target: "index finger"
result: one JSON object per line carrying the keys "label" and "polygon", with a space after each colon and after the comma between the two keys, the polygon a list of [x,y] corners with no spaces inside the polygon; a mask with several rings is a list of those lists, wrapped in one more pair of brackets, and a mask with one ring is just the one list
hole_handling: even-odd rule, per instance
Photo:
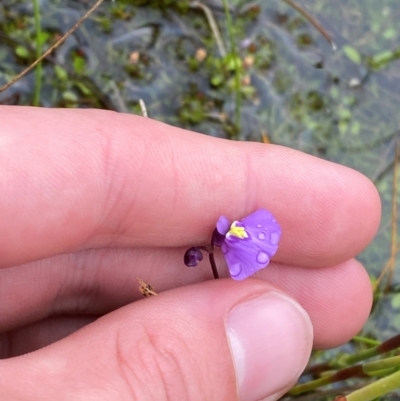
{"label": "index finger", "polygon": [[228,141],[194,133],[136,116],[96,110],[57,110],[1,106],[0,111],[0,191],[3,195],[0,200],[0,265],[5,267],[53,255],[92,247],[117,246],[165,247],[197,245],[208,242],[218,217],[223,214],[233,219],[239,219],[259,208],[269,209],[281,224],[283,232],[280,249],[274,260],[306,266],[321,266],[339,263],[352,257],[365,247],[376,232],[380,217],[380,202],[376,189],[369,180],[356,171],[280,146]]}

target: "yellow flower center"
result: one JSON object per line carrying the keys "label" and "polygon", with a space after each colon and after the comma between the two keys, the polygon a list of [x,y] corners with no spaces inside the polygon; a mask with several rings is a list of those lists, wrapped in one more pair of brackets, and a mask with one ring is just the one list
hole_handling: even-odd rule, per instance
{"label": "yellow flower center", "polygon": [[245,227],[236,226],[236,223],[238,222],[233,222],[230,229],[227,234],[227,235],[231,235],[241,239],[248,238],[248,235],[244,228]]}

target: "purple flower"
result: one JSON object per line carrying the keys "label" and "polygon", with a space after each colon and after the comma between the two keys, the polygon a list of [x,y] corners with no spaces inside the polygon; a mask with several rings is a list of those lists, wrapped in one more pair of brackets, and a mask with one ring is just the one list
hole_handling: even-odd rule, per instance
{"label": "purple flower", "polygon": [[252,43],[252,40],[249,38],[245,38],[240,44],[241,48],[245,49],[249,47]]}
{"label": "purple flower", "polygon": [[213,236],[213,242],[215,246],[220,246],[228,266],[232,278],[236,280],[242,280],[252,275],[257,271],[266,267],[269,263],[271,257],[278,251],[278,245],[281,235],[281,228],[272,214],[265,209],[261,209],[239,221],[234,221],[230,226],[229,221],[226,217],[221,216],[218,221]]}

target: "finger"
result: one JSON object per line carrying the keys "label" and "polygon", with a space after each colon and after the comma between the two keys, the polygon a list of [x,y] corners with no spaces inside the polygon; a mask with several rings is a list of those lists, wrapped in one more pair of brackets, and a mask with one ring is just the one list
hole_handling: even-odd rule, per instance
{"label": "finger", "polygon": [[372,307],[373,295],[370,279],[365,269],[358,261],[354,259],[329,268],[315,269],[305,268],[301,269],[291,266],[284,266],[274,265],[271,269],[267,269],[259,276],[281,289],[299,302],[308,313],[313,324],[314,332],[314,349],[326,349],[336,347],[348,341],[360,331],[367,320]]}
{"label": "finger", "polygon": [[[118,249],[111,253],[107,251],[85,251],[75,255],[65,255],[17,268],[0,270],[0,293],[2,297],[0,304],[0,331],[6,331],[53,315],[74,314],[97,315],[106,313],[144,297],[139,290],[138,277],[150,283],[158,293],[180,286],[184,286],[208,279],[212,276],[210,267],[205,263],[193,269],[184,266],[181,258],[182,252],[174,250],[152,252],[148,250],[135,251]],[[372,296],[370,281],[365,269],[354,259],[329,268],[312,269],[273,263],[258,273],[257,277],[270,282],[297,300],[307,311],[313,323],[315,334],[315,347],[320,348],[334,347],[348,340],[360,330],[370,312]],[[222,276],[227,274],[223,266],[219,264],[219,269]]]}
{"label": "finger", "polygon": [[18,356],[32,352],[49,345],[64,338],[92,322],[96,319],[96,317],[86,316],[58,316],[45,319],[12,331],[0,334],[0,359],[4,359]]}
{"label": "finger", "polygon": [[333,265],[351,258],[367,245],[375,233],[380,219],[380,201],[376,190],[370,181],[356,171],[292,150],[272,145],[233,142],[196,134],[139,117],[94,110],[52,110],[2,106],[0,110],[1,128],[0,150],[1,192],[8,195],[0,199],[0,240],[1,267],[10,266],[59,253],[99,246],[187,246],[207,242],[221,213],[233,219],[239,219],[259,208],[268,208],[275,214],[283,229],[282,243],[275,260],[307,266]]}
{"label": "finger", "polygon": [[[231,401],[239,397],[243,401],[256,401],[267,396],[269,400],[275,400],[295,382],[307,363],[311,349],[312,339],[312,329],[308,316],[298,304],[262,281],[250,280],[238,283],[231,280],[219,280],[174,290],[124,308],[100,319],[69,337],[44,349],[19,358],[1,361],[0,392],[2,399],[24,399],[28,393],[31,399],[50,400],[61,394],[70,399],[123,400],[206,400]],[[41,386],[31,384],[40,382]]]}

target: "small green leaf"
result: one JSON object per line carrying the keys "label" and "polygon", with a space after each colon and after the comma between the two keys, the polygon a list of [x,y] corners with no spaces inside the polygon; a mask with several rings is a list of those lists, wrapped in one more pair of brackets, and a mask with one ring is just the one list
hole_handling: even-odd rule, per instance
{"label": "small green leaf", "polygon": [[352,116],[352,112],[349,109],[345,108],[340,108],[337,113],[340,119],[342,120],[346,120],[346,121],[350,120]]}
{"label": "small green leaf", "polygon": [[240,69],[242,66],[242,61],[239,57],[232,54],[228,54],[225,58],[225,66],[227,70],[231,71],[235,71],[236,69]]}
{"label": "small green leaf", "polygon": [[391,302],[392,307],[395,309],[400,309],[400,294],[395,294],[392,299]]}
{"label": "small green leaf", "polygon": [[218,75],[214,75],[211,79],[211,84],[216,87],[221,85],[222,84],[224,80],[224,76],[220,74],[216,74]]}
{"label": "small green leaf", "polygon": [[80,82],[75,82],[75,86],[86,96],[92,95],[90,94],[92,93],[91,91],[86,85]]}
{"label": "small green leaf", "polygon": [[74,59],[73,63],[74,71],[75,69],[76,73],[81,74],[84,72],[86,65],[86,61],[83,57],[79,56],[76,56]]}
{"label": "small green leaf", "polygon": [[351,133],[354,135],[358,135],[361,131],[361,123],[357,120],[353,122],[351,126]]}
{"label": "small green leaf", "polygon": [[42,45],[49,39],[50,35],[48,32],[40,32],[38,39],[39,39],[40,45]]}
{"label": "small green leaf", "polygon": [[390,62],[394,60],[396,57],[396,53],[392,51],[388,50],[380,53],[376,55],[371,58],[371,62],[372,66],[377,67],[385,65]]}
{"label": "small green leaf", "polygon": [[394,28],[390,28],[385,31],[384,30],[383,37],[386,39],[392,39],[396,38],[396,37],[398,33]]}
{"label": "small green leaf", "polygon": [[66,70],[62,67],[58,65],[55,65],[54,69],[55,71],[55,73],[58,79],[63,81],[67,80],[68,76],[68,74]]}
{"label": "small green leaf", "polygon": [[357,64],[360,64],[362,60],[360,53],[354,48],[348,45],[346,45],[343,47],[343,51],[348,58],[353,62]]}
{"label": "small green leaf", "polygon": [[254,87],[250,85],[246,85],[241,87],[241,93],[244,95],[249,97],[254,95],[256,92],[255,88]]}
{"label": "small green leaf", "polygon": [[74,92],[70,91],[67,91],[63,92],[62,96],[65,101],[72,102],[77,102],[78,98],[76,94]]}
{"label": "small green leaf", "polygon": [[338,126],[339,131],[341,135],[343,135],[347,133],[348,127],[348,122],[345,120],[340,120]]}
{"label": "small green leaf", "polygon": [[23,46],[20,45],[15,48],[15,52],[18,57],[25,59],[29,58],[29,54],[30,54],[27,48]]}

